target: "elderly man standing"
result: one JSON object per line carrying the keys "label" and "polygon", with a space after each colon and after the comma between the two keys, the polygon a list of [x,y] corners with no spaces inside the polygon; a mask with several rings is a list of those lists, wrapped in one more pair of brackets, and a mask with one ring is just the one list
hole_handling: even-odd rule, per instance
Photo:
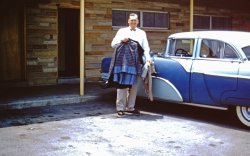
{"label": "elderly man standing", "polygon": [[[130,39],[137,41],[144,51],[144,55],[146,59],[147,63],[151,61],[149,52],[150,50],[147,38],[145,31],[141,30],[142,29],[137,28],[139,21],[137,14],[133,13],[132,12],[129,16],[128,22],[129,26],[124,28],[119,29],[112,41],[111,45],[113,48],[117,48],[121,43],[128,43]],[[129,88],[117,88],[116,108],[118,116],[123,116],[126,112],[138,115],[140,114],[140,111],[135,109],[135,104],[137,92],[137,84],[135,83]]]}

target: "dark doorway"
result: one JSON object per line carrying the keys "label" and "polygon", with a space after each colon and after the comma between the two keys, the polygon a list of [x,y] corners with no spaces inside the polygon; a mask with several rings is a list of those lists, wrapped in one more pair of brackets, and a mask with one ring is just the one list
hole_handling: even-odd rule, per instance
{"label": "dark doorway", "polygon": [[76,9],[60,8],[59,11],[58,21],[59,23],[59,36],[58,53],[59,61],[58,59],[59,78],[77,78],[79,77],[80,69],[80,63],[79,65],[80,59],[80,10]]}

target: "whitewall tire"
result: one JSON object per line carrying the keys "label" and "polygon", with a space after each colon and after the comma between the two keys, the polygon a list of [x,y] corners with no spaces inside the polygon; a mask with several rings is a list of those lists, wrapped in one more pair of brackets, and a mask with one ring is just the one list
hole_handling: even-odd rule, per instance
{"label": "whitewall tire", "polygon": [[236,106],[236,112],[237,116],[241,122],[242,123],[247,126],[250,127],[250,107],[238,106]]}

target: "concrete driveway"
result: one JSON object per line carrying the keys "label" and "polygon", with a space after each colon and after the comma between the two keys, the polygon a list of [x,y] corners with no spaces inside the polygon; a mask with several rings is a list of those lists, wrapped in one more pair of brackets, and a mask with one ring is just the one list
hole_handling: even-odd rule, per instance
{"label": "concrete driveway", "polygon": [[[211,110],[204,109],[157,102],[150,104],[144,104],[138,105],[142,111],[142,116],[136,116],[128,114],[121,118],[117,117],[115,112],[114,97],[112,96],[84,103],[56,106],[51,106],[4,112],[0,116],[0,156],[86,156],[99,156],[122,155],[126,156],[130,155],[155,156],[175,156],[237,156],[250,156],[250,135],[249,130],[231,121],[233,120],[229,114],[223,111]],[[139,103],[145,103],[145,101],[138,100]]]}

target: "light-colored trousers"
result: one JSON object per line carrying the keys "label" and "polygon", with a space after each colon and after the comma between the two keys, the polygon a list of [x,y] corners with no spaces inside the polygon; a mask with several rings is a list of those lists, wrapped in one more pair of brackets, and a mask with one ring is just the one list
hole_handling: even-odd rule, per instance
{"label": "light-colored trousers", "polygon": [[137,84],[134,85],[133,84],[131,88],[119,89],[117,89],[117,93],[116,106],[116,110],[118,111],[122,110],[123,111],[133,111],[135,106],[135,104],[137,93]]}

